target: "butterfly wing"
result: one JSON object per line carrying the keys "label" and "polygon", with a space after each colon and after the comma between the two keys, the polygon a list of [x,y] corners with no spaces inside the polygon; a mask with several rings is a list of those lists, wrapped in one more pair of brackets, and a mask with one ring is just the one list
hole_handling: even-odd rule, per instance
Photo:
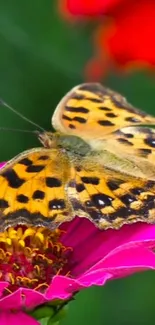
{"label": "butterfly wing", "polygon": [[70,152],[70,156],[65,155],[65,150],[36,148],[25,152],[12,160],[0,170],[0,231],[7,227],[22,223],[47,226],[53,229],[63,222],[70,220],[76,216],[89,218],[98,227],[102,229],[111,228],[118,228],[124,224],[142,221],[154,224],[155,216],[155,208],[154,204],[155,190],[154,151],[155,138],[153,129],[141,129],[141,131],[134,127],[136,125],[155,124],[155,118],[145,114],[129,105],[122,96],[98,84],[83,84],[73,89],[59,104],[53,116],[52,122],[55,129],[68,134],[79,136],[91,144],[95,140],[102,140],[93,144],[93,151],[83,156]]}
{"label": "butterfly wing", "polygon": [[52,118],[52,123],[55,129],[64,133],[76,135],[90,142],[93,139],[107,139],[110,134],[123,127],[147,124],[155,124],[155,118],[144,113],[130,105],[123,96],[117,93],[108,89],[97,83],[87,83],[78,86],[72,89],[60,102],[56,109]]}
{"label": "butterfly wing", "polygon": [[8,162],[0,171],[0,230],[3,230],[9,226],[13,226],[18,223],[22,224],[41,225],[47,226],[52,229],[59,225],[63,221],[71,220],[73,213],[65,192],[65,184],[69,177],[70,168],[68,160],[64,154],[56,149],[51,149],[37,148],[25,152]]}
{"label": "butterfly wing", "polygon": [[[133,162],[142,172],[142,177],[149,179],[155,180],[155,129],[146,127],[142,127],[136,126],[138,127],[126,127],[119,130],[113,133],[107,140],[103,140],[100,144],[100,148],[104,148],[108,152],[112,153],[118,157],[128,162]],[[123,169],[123,173],[128,173],[128,164],[127,162]],[[130,170],[135,176],[137,175],[134,170]]]}
{"label": "butterfly wing", "polygon": [[[118,228],[124,224],[142,221],[154,223],[155,215],[154,199],[155,193],[155,182],[142,177],[141,170],[137,169],[138,178],[132,175],[134,165],[128,166],[128,175],[113,169],[118,165],[121,170],[121,164],[125,163],[123,159],[117,162],[117,156],[114,162],[111,155],[107,160],[107,154],[101,153],[96,156],[85,156],[82,160],[80,156],[69,160],[65,154],[55,149],[49,149],[37,148],[25,152],[15,158],[4,166],[0,171],[0,230],[2,231],[9,226],[14,226],[18,224],[28,224],[38,226],[42,225],[54,229],[64,222],[72,219],[77,215],[80,217],[86,217],[98,227],[102,229],[113,228]],[[111,163],[111,168],[106,167]]]}
{"label": "butterfly wing", "polygon": [[[118,160],[116,156],[109,155],[109,162],[104,156],[105,153],[100,153],[98,156],[86,157],[75,165],[74,175],[67,189],[69,198],[74,210],[74,214],[83,217],[85,217],[92,221],[95,225],[101,229],[114,228],[116,229],[120,227],[124,224],[135,223],[133,222],[141,221],[149,223],[155,223],[155,180],[148,180],[140,169],[132,161],[128,166],[128,174],[121,171],[121,166],[126,165],[126,161],[124,159]],[[134,175],[140,175],[137,177]]]}

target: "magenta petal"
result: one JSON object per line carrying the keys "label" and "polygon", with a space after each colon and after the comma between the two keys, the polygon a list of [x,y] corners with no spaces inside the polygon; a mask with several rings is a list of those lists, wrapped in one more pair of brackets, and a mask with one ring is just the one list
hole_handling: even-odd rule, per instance
{"label": "magenta petal", "polygon": [[79,283],[84,286],[87,287],[94,285],[103,285],[107,282],[106,281],[111,279],[113,275],[107,272],[109,271],[101,269],[98,269],[91,272],[89,272],[82,276],[78,279]]}
{"label": "magenta petal", "polygon": [[22,325],[39,325],[39,322],[38,322],[30,316],[22,312],[13,313],[9,312],[1,312],[0,315],[0,325]]}
{"label": "magenta petal", "polygon": [[110,256],[104,259],[100,262],[95,265],[89,272],[82,276],[82,280],[85,281],[85,276],[87,280],[87,276],[89,275],[90,279],[93,274],[94,279],[96,275],[95,283],[94,281],[93,284],[100,285],[103,283],[98,283],[98,279],[100,279],[101,275],[109,273],[108,274],[110,275],[110,279],[118,277],[123,277],[131,274],[138,271],[149,269],[155,269],[155,254],[150,251],[144,247],[145,248],[140,248],[136,247],[138,248],[133,250],[132,249],[128,249],[118,253],[118,251],[116,255]]}
{"label": "magenta petal", "polygon": [[3,292],[4,289],[8,287],[8,282],[3,281],[5,282],[0,282],[0,298],[2,296]]}
{"label": "magenta petal", "polygon": [[66,299],[70,297],[72,292],[75,291],[80,290],[83,286],[76,280],[63,276],[55,276],[53,279],[51,284],[46,293],[46,297],[48,300],[55,299]]}
{"label": "magenta petal", "polygon": [[155,269],[155,254],[151,251],[144,247],[138,247],[135,249],[128,249],[118,253],[114,256],[112,257],[108,256],[103,263],[99,263],[101,268],[101,264],[108,272],[113,274],[113,277],[121,277],[126,276],[134,272],[147,269]]}
{"label": "magenta petal", "polygon": [[43,294],[40,293],[34,290],[23,288],[22,290],[22,294],[24,294],[24,306],[29,309],[34,308],[37,306],[42,304],[46,302],[46,300]]}
{"label": "magenta petal", "polygon": [[19,289],[18,290],[11,294],[1,299],[0,300],[0,309],[4,310],[19,309],[23,307],[23,304],[22,291],[23,290]]}

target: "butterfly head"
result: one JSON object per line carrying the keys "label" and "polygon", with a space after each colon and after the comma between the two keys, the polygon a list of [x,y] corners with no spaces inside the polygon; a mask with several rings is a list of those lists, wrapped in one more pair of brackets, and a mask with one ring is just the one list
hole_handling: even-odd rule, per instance
{"label": "butterfly head", "polygon": [[43,133],[39,133],[38,136],[39,141],[40,141],[45,148],[52,148],[56,147],[56,138],[55,133],[49,132],[41,132]]}

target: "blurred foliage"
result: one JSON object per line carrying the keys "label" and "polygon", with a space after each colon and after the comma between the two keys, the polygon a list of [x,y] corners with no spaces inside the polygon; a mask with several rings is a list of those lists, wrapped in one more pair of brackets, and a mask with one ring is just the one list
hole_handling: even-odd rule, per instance
{"label": "blurred foliage", "polygon": [[[1,46],[0,57],[0,96],[4,100],[31,119],[49,131],[51,127],[50,119],[56,105],[63,95],[72,87],[84,81],[83,76],[83,70],[86,63],[91,54],[91,33],[90,26],[70,25],[63,21],[57,10],[57,1],[51,0],[42,1],[38,0],[28,1],[14,0],[0,0],[0,42]],[[150,325],[155,323],[155,272],[146,272],[128,278],[110,282],[105,287],[86,289],[77,295],[75,301],[70,303],[70,310],[66,318],[61,323],[65,325],[87,324],[91,325],[112,325],[141,324]],[[155,97],[155,77],[142,72],[135,75],[122,76],[110,75],[103,83],[127,96],[130,102],[148,112],[154,113]],[[1,161],[6,160],[26,149],[40,145],[33,134],[1,131],[0,144],[1,153],[0,157]],[[33,130],[33,127],[4,107],[0,107],[0,127],[10,127]]]}

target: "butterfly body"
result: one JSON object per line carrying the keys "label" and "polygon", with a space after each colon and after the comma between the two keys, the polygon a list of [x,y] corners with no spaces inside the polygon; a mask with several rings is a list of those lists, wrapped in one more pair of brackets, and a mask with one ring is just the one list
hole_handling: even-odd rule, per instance
{"label": "butterfly body", "polygon": [[139,221],[151,223],[155,223],[155,130],[150,126],[155,124],[155,118],[145,114],[129,105],[122,96],[98,84],[83,84],[75,88],[64,97],[56,109],[52,119],[52,123],[57,132],[41,132],[38,137],[43,147],[32,149],[20,154],[5,165],[0,171],[0,232],[12,225],[20,224],[41,225],[54,229],[64,222],[72,220],[76,216],[87,218],[101,229],[114,228],[116,229],[127,223],[131,223]]}

